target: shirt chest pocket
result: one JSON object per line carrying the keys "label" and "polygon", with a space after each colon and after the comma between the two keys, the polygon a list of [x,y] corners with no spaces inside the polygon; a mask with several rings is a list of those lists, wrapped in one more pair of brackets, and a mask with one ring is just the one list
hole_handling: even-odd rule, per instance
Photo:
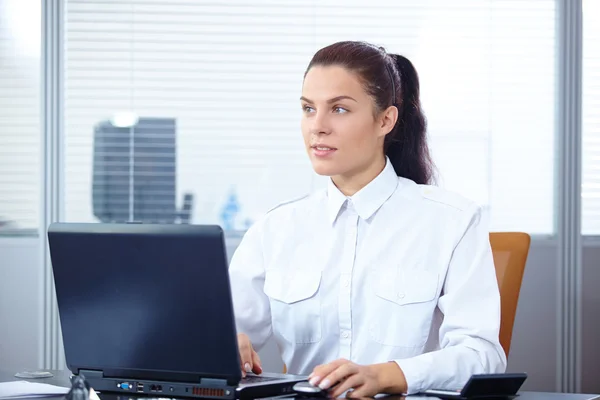
{"label": "shirt chest pocket", "polygon": [[270,298],[271,315],[274,334],[283,338],[287,341],[294,343],[315,343],[321,340],[322,333],[321,306],[319,289],[321,281],[321,271],[272,269],[266,271],[264,290],[265,294]]}
{"label": "shirt chest pocket", "polygon": [[438,291],[438,274],[430,271],[417,269],[402,271],[381,271],[373,272],[371,283],[374,310],[371,310],[370,333],[372,339],[379,343],[390,346],[415,348],[424,346],[429,335],[434,311],[437,305]]}

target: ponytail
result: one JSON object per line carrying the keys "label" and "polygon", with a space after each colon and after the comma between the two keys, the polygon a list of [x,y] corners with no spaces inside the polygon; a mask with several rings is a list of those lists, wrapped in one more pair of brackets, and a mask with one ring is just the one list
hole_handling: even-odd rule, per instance
{"label": "ponytail", "polygon": [[419,184],[430,184],[433,178],[433,167],[426,139],[426,119],[421,109],[419,80],[417,72],[412,63],[406,58],[400,55],[390,54],[396,68],[400,79],[400,85],[392,85],[392,87],[399,87],[395,94],[395,104],[398,108],[398,119],[392,131],[386,135],[384,146],[385,154],[390,160],[397,175],[414,181]]}

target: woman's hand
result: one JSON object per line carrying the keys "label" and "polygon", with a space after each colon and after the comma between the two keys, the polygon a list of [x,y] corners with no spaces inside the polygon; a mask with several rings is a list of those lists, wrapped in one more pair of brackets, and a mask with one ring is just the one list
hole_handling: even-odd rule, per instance
{"label": "woman's hand", "polygon": [[348,398],[373,397],[378,394],[385,393],[391,393],[400,394],[406,391],[406,381],[403,373],[396,363],[391,362],[387,363],[369,365],[365,366],[356,364],[348,360],[340,359],[328,364],[317,366],[309,377],[309,380],[311,384],[325,390],[330,390],[329,395],[334,398],[338,397],[346,391],[351,390],[347,395]]}
{"label": "woman's hand", "polygon": [[256,374],[262,373],[261,361],[256,351],[254,350],[249,338],[246,334],[240,333],[237,338],[240,356],[240,364],[243,378],[248,372],[252,372]]}

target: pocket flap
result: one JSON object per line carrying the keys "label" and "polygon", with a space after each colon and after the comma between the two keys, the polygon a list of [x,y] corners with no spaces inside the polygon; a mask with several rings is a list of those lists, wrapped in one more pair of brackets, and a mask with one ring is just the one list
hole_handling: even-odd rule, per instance
{"label": "pocket flap", "polygon": [[399,272],[396,277],[386,273],[376,274],[374,289],[376,295],[382,298],[400,305],[415,303],[429,302],[435,299],[437,295],[439,277],[437,273],[425,270],[407,270]]}
{"label": "pocket flap", "polygon": [[290,304],[307,299],[315,295],[319,287],[321,279],[321,275],[320,271],[301,270],[293,270],[273,269],[266,271],[264,291],[267,296],[275,300]]}

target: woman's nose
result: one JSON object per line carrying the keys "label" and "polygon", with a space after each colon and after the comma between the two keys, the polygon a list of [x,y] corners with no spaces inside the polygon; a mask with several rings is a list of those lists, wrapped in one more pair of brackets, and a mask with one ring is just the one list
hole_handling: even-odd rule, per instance
{"label": "woman's nose", "polygon": [[331,133],[331,124],[327,114],[325,113],[317,113],[313,121],[311,128],[311,134],[327,134]]}

